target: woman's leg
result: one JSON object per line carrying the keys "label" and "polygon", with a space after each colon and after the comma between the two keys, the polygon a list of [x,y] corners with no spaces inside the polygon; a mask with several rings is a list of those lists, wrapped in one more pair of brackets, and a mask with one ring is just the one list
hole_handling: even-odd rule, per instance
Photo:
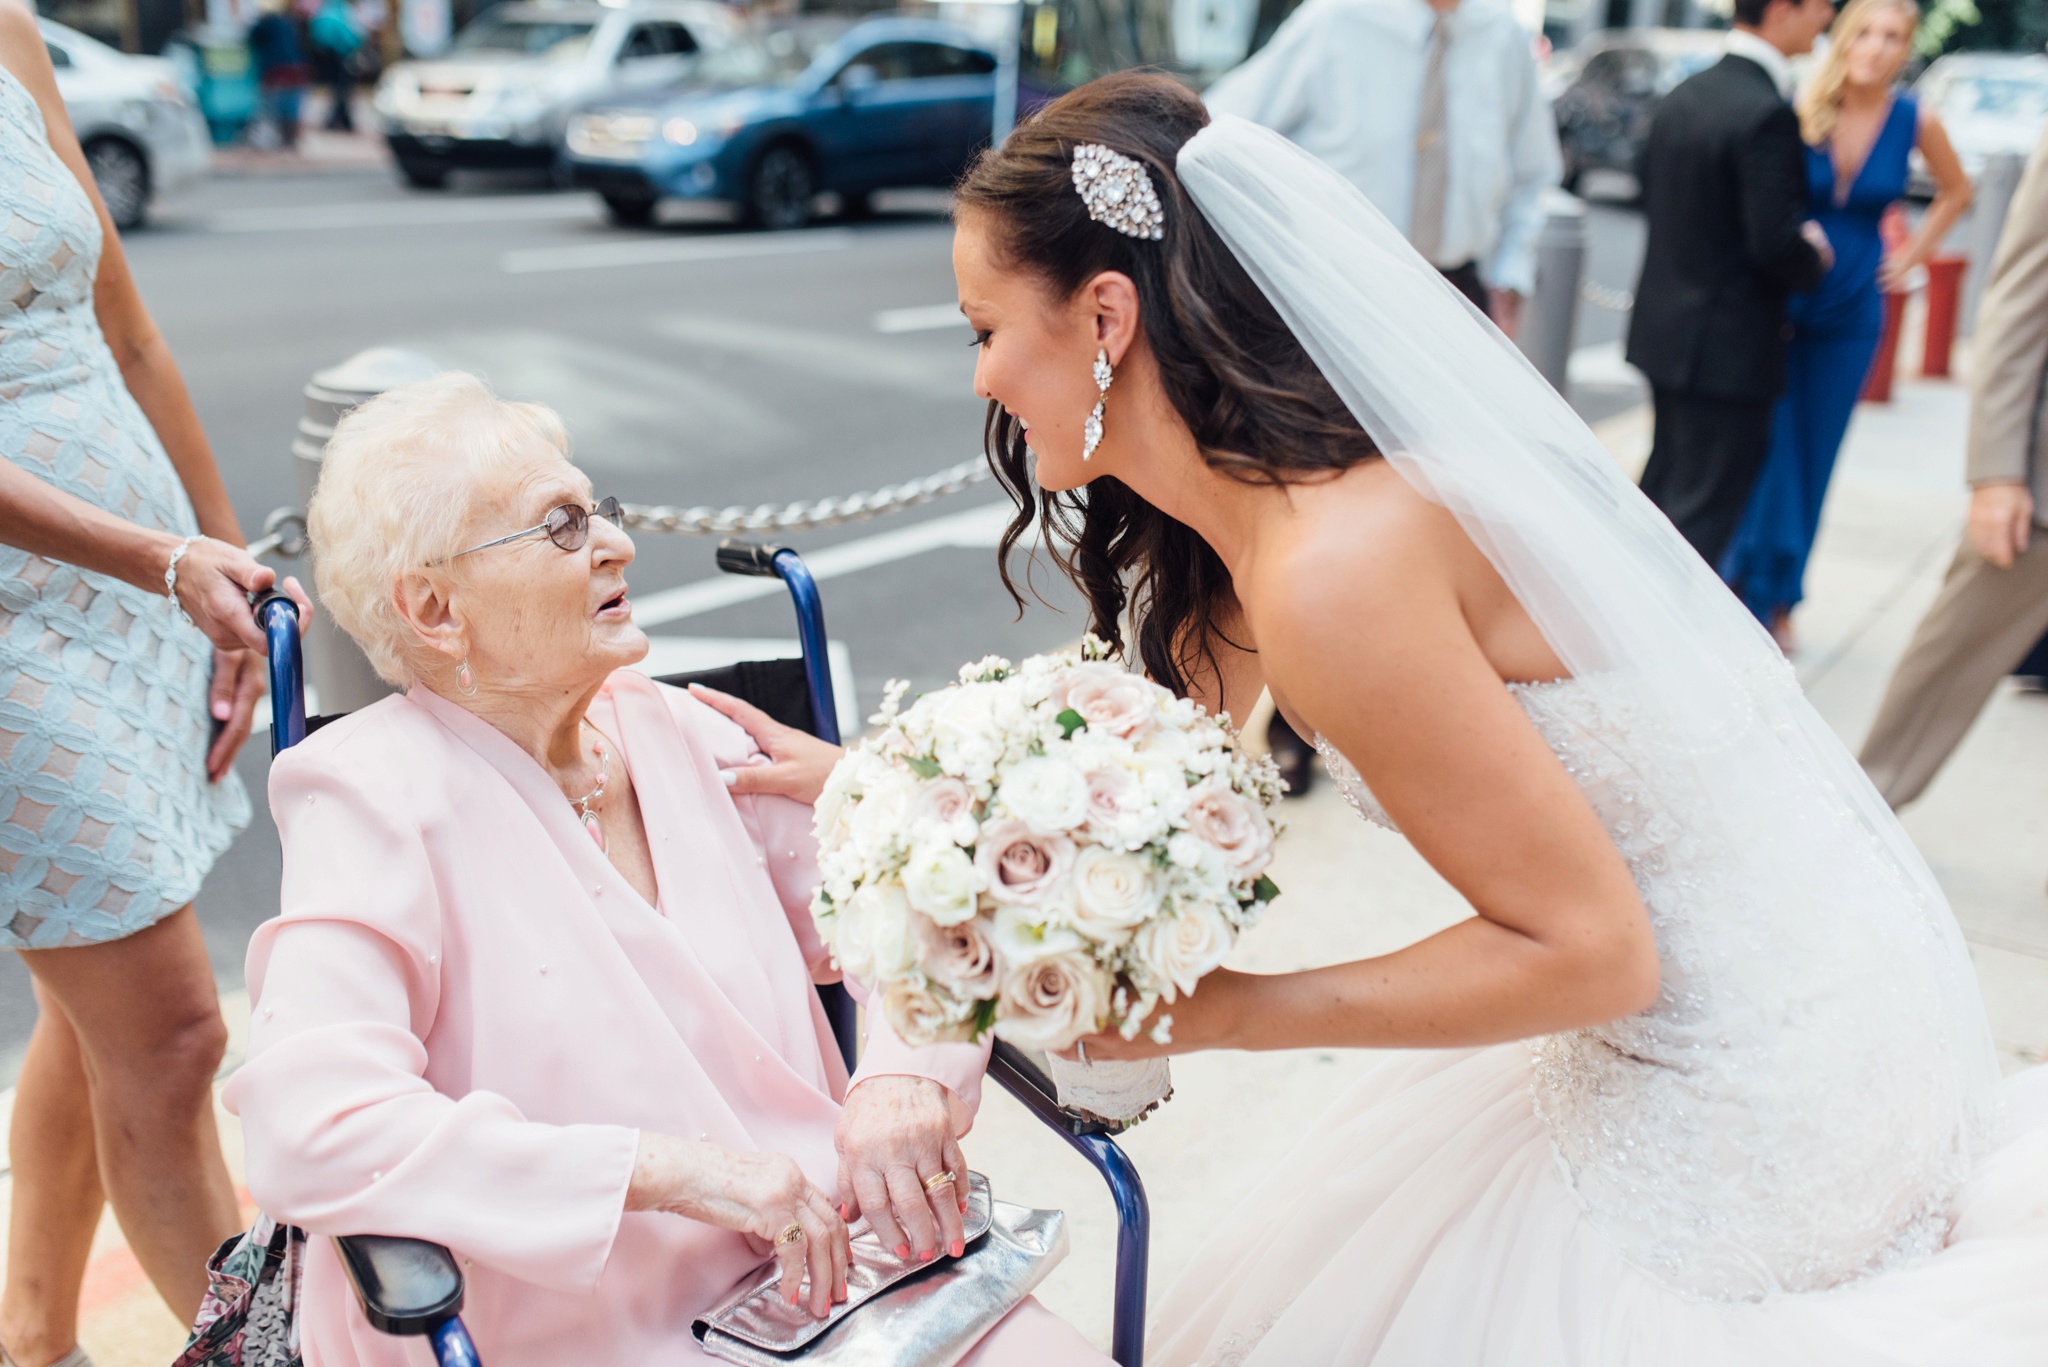
{"label": "woman's leg", "polygon": [[211,1084],[227,1043],[214,981],[197,920],[189,905],[140,932],[106,944],[22,952],[41,989],[63,1011],[73,1029],[88,1086],[101,1180],[131,1249],[172,1312],[190,1324],[207,1286],[206,1259],[238,1227],[239,1217],[213,1117]]}
{"label": "woman's leg", "polygon": [[1801,520],[1787,602],[1795,604],[1803,599],[1803,575],[1817,532],[1823,505],[1838,455],[1878,345],[1878,336],[1823,336],[1809,340],[1802,417]]}
{"label": "woman's leg", "polygon": [[20,1071],[9,1137],[12,1178],[6,1283],[0,1294],[0,1346],[24,1367],[42,1367],[65,1356],[76,1344],[78,1298],[92,1242],[104,1206],[86,1076],[75,1036],[64,1013],[38,988],[39,1016]]}

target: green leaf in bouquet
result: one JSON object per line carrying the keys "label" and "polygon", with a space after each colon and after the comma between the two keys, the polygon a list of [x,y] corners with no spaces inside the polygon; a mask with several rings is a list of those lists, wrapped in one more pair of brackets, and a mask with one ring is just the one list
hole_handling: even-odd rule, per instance
{"label": "green leaf in bouquet", "polygon": [[908,767],[921,778],[930,779],[937,777],[943,772],[938,761],[922,757],[909,757],[905,762]]}
{"label": "green leaf in bouquet", "polygon": [[1280,889],[1269,876],[1261,875],[1253,886],[1253,893],[1255,900],[1271,903],[1280,895]]}
{"label": "green leaf in bouquet", "polygon": [[993,999],[978,1000],[974,1006],[972,1042],[979,1042],[987,1032],[993,1028],[997,1012],[997,1002]]}
{"label": "green leaf in bouquet", "polygon": [[1075,732],[1086,728],[1087,721],[1079,712],[1072,708],[1066,708],[1056,715],[1055,721],[1063,728],[1063,739],[1070,739]]}

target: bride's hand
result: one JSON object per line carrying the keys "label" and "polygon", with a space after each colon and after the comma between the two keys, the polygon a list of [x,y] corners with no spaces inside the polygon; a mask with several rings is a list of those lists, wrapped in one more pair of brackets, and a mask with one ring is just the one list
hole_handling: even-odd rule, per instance
{"label": "bride's hand", "polygon": [[[1076,1060],[1082,1047],[1089,1061],[1141,1059],[1236,1046],[1249,1004],[1249,997],[1263,976],[1219,969],[1200,980],[1194,993],[1181,995],[1175,1003],[1159,1002],[1136,1037],[1126,1041],[1116,1030],[1089,1036],[1061,1056]],[[1154,1042],[1153,1031],[1160,1021],[1168,1021],[1166,1043]]]}
{"label": "bride's hand", "polygon": [[780,722],[745,701],[698,684],[690,684],[689,691],[695,697],[741,726],[765,754],[769,762],[722,770],[723,779],[734,795],[769,794],[787,797],[808,805],[816,802],[831,771],[845,750]]}

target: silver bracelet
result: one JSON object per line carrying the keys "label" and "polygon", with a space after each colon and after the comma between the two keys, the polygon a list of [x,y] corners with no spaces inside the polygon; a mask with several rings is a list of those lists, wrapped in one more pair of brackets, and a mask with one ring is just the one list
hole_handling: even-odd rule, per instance
{"label": "silver bracelet", "polygon": [[206,539],[198,534],[185,538],[171,554],[164,576],[166,590],[175,616],[186,626],[197,626],[179,603],[176,592],[177,572],[179,563],[193,543]]}

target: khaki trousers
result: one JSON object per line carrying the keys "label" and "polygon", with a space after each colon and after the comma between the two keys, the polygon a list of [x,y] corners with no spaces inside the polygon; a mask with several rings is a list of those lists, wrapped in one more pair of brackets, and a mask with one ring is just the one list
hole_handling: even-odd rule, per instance
{"label": "khaki trousers", "polygon": [[2026,552],[2008,569],[2000,570],[1977,554],[1966,537],[1958,549],[1939,594],[1920,623],[1891,680],[1858,759],[1888,804],[1897,809],[1916,798],[1959,744],[2002,679],[2014,669],[2048,628],[2048,528],[2035,526]]}

